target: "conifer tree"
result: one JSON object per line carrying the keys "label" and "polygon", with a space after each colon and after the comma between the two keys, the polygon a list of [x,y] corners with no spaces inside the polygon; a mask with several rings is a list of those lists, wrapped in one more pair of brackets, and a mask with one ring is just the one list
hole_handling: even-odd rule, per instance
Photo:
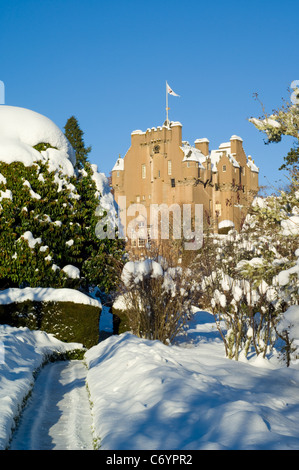
{"label": "conifer tree", "polygon": [[75,116],[71,116],[67,121],[64,127],[65,135],[74,149],[76,156],[76,163],[75,167],[78,169],[82,169],[85,165],[87,161],[87,157],[91,150],[91,146],[86,148],[85,145],[83,136],[84,134],[79,125],[77,120]]}
{"label": "conifer tree", "polygon": [[96,210],[101,202],[94,179],[94,171],[89,163],[75,176],[69,176],[49,170],[47,163],[41,163],[26,167],[22,162],[5,163],[0,161],[0,243],[1,247],[0,268],[0,288],[17,287],[51,287],[55,288],[66,287],[79,288],[87,291],[91,286],[98,286],[101,290],[109,292],[118,283],[118,272],[123,254],[123,242],[116,238],[112,240],[106,239],[102,240],[96,237],[96,225],[100,217],[96,215]]}

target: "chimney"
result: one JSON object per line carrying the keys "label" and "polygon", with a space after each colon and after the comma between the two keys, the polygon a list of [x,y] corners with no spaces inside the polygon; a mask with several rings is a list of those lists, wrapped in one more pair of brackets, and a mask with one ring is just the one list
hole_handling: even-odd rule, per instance
{"label": "chimney", "polygon": [[230,138],[231,146],[231,154],[241,155],[243,153],[243,146],[242,144],[243,140],[241,137],[234,135]]}
{"label": "chimney", "polygon": [[208,156],[209,154],[209,140],[206,138],[202,138],[204,139],[199,139],[195,140],[195,148],[196,148],[201,151],[204,156]]}

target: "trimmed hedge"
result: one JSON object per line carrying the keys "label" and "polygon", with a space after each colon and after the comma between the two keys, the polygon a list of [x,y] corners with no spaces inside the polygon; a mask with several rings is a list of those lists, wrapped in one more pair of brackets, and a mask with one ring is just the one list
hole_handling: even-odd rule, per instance
{"label": "trimmed hedge", "polygon": [[75,342],[83,344],[84,348],[89,348],[99,343],[99,322],[101,311],[98,307],[70,302],[48,302],[26,301],[21,303],[14,303],[6,305],[0,305],[0,324],[6,324],[16,327],[26,327],[32,330],[41,330],[54,335],[58,339],[64,342]]}
{"label": "trimmed hedge", "polygon": [[126,331],[130,331],[129,320],[125,312],[121,310],[113,308],[113,305],[111,309],[112,310],[113,318],[113,326],[114,334],[120,334],[126,332]]}

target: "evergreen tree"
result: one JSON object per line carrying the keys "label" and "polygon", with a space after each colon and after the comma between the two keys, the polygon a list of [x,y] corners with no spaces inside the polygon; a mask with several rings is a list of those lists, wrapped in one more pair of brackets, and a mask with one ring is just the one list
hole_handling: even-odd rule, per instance
{"label": "evergreen tree", "polygon": [[117,239],[99,239],[96,235],[96,225],[100,217],[95,214],[101,201],[94,180],[94,168],[87,162],[85,168],[72,177],[50,171],[47,163],[40,163],[27,167],[21,162],[8,163],[0,162],[0,242],[1,246],[0,269],[0,287],[69,287],[87,290],[92,286],[97,286],[102,290],[108,292],[113,289],[118,281],[118,271],[123,255],[123,242]]}
{"label": "evergreen tree", "polygon": [[76,163],[75,167],[78,169],[82,169],[87,162],[87,157],[91,150],[91,146],[86,148],[83,137],[84,134],[79,125],[77,120],[73,115],[68,119],[64,128],[65,132],[65,135],[74,149],[76,156]]}

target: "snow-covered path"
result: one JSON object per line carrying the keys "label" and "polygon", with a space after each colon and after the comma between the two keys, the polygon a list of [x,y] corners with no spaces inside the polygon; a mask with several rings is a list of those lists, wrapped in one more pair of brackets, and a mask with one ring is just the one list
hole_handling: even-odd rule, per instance
{"label": "snow-covered path", "polygon": [[82,361],[60,361],[47,364],[41,371],[36,381],[32,394],[24,411],[18,428],[11,443],[10,450],[68,450],[93,449],[92,422],[88,393],[85,384],[87,369]]}

